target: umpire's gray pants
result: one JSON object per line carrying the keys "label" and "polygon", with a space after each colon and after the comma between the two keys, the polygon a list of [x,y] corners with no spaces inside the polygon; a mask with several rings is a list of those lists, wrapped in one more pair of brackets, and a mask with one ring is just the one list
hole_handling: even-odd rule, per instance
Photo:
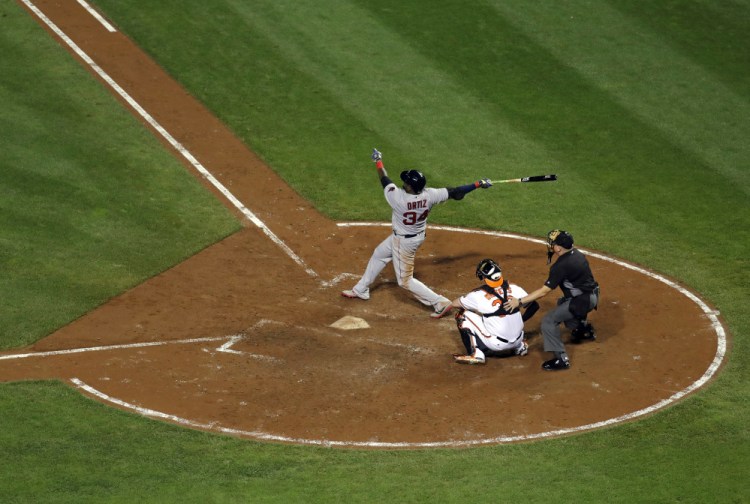
{"label": "umpire's gray pants", "polygon": [[[544,342],[544,350],[550,352],[565,352],[565,347],[562,341],[561,332],[559,325],[563,322],[570,330],[578,328],[579,323],[578,319],[569,311],[570,298],[560,298],[557,307],[546,313],[541,322],[541,330]],[[595,293],[590,293],[589,311],[598,305],[598,298]]]}

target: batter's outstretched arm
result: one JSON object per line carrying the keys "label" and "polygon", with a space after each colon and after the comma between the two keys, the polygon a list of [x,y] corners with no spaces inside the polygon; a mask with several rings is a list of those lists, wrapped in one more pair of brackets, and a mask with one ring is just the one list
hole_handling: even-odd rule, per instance
{"label": "batter's outstretched arm", "polygon": [[487,178],[465,185],[453,188],[452,186],[447,188],[449,195],[449,199],[459,200],[463,199],[465,195],[474,190],[480,188],[486,189],[492,186],[492,183]]}

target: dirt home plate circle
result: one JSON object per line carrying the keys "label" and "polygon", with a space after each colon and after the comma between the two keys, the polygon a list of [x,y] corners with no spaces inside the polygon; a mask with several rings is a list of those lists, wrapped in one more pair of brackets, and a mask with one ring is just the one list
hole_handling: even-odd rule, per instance
{"label": "dirt home plate circle", "polygon": [[[369,301],[342,299],[338,294],[342,281],[355,277],[344,273],[334,282],[324,282],[293,272],[267,282],[264,299],[249,299],[248,285],[261,281],[256,274],[238,266],[266,248],[255,231],[248,228],[121,296],[29,349],[0,356],[0,375],[3,379],[62,378],[92,397],[119,408],[190,427],[266,441],[362,448],[411,448],[463,446],[516,442],[579,432],[635,419],[664,408],[705,384],[716,372],[725,354],[725,334],[715,314],[696,296],[669,280],[632,265],[586,251],[603,287],[600,308],[590,317],[599,332],[597,341],[567,346],[574,366],[563,372],[549,373],[539,369],[544,357],[537,316],[527,323],[529,356],[489,359],[485,367],[456,365],[450,355],[462,348],[452,317],[435,320],[388,276],[374,286]],[[521,285],[533,285],[545,279],[546,259],[542,241],[504,234],[439,227],[433,229],[419,268],[422,278],[453,297],[475,284],[473,266],[491,250],[507,274]],[[336,236],[353,243],[371,243],[388,228],[346,224],[338,227]],[[275,282],[294,286],[274,295]],[[542,311],[555,301],[543,299]]]}
{"label": "dirt home plate circle", "polygon": [[[541,299],[541,312],[525,325],[530,349],[528,356],[489,360],[485,366],[455,365],[451,354],[464,351],[452,316],[438,320],[395,283],[392,271],[385,269],[367,301],[341,298],[339,292],[356,281],[372,251],[390,229],[383,223],[333,223],[297,194],[207,110],[126,37],[78,4],[22,0],[32,16],[183,162],[184,166],[240,218],[246,228],[112,300],[27,348],[0,352],[0,381],[58,378],[91,398],[123,410],[187,427],[262,441],[358,448],[461,447],[523,441],[581,432],[640,418],[668,406],[705,385],[717,373],[726,353],[726,333],[715,312],[695,294],[662,276],[592,251],[586,251],[601,288],[600,307],[589,317],[597,330],[597,340],[567,347],[573,367],[562,372],[542,372],[541,315],[555,303],[553,294]],[[416,277],[451,300],[477,286],[474,269],[485,256],[500,262],[507,279],[530,291],[542,285],[547,276],[546,249],[539,239],[507,234],[428,225],[428,237],[417,256]],[[370,164],[364,163],[361,176],[372,176]],[[581,245],[587,240],[569,228]]]}

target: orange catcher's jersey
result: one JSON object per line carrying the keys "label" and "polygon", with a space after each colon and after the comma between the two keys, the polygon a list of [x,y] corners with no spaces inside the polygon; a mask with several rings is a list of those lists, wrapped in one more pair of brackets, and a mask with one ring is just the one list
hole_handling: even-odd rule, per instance
{"label": "orange catcher's jersey", "polygon": [[430,210],[434,205],[444,202],[448,199],[448,190],[444,188],[437,189],[433,188],[426,188],[419,194],[410,194],[398,187],[393,182],[384,187],[384,195],[392,209],[392,228],[398,235],[409,235],[421,233],[425,230],[427,220]]}

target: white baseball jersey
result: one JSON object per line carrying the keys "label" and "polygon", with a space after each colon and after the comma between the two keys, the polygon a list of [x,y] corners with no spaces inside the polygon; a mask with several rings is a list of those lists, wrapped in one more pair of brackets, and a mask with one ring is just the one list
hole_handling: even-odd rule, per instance
{"label": "white baseball jersey", "polygon": [[444,188],[437,189],[433,188],[426,188],[419,194],[410,194],[398,187],[393,182],[384,187],[384,195],[392,209],[392,227],[396,233],[403,236],[417,234],[425,231],[427,219],[431,208],[437,204],[447,201],[448,197],[448,190]]}
{"label": "white baseball jersey", "polygon": [[[511,315],[499,316],[484,316],[480,319],[471,316],[471,321],[476,321],[472,329],[475,334],[489,340],[484,340],[492,350],[499,350],[506,345],[502,343],[492,342],[492,338],[502,338],[510,343],[515,342],[521,334],[524,325],[521,312],[517,312]],[[461,305],[468,311],[484,315],[495,312],[502,306],[502,300],[497,296],[492,295],[482,289],[476,289],[459,298]],[[507,294],[517,298],[525,297],[528,293],[519,286],[514,284],[509,284]],[[495,290],[502,297],[502,287]]]}

